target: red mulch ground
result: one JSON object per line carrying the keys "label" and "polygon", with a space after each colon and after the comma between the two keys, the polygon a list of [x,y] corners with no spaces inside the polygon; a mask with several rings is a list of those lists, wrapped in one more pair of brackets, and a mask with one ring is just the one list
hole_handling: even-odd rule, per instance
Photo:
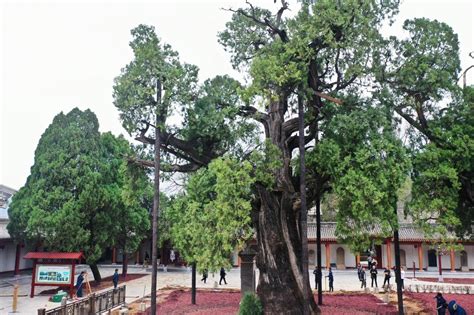
{"label": "red mulch ground", "polygon": [[[444,282],[444,283],[461,284],[474,284],[474,278],[443,278]],[[416,278],[421,281],[434,282],[438,282],[438,278],[426,278],[418,277],[420,278]]]}
{"label": "red mulch ground", "polygon": [[[91,281],[89,282],[93,291],[99,291],[104,289],[113,287],[112,278],[114,276],[107,276],[109,277],[102,278],[102,279],[101,283],[96,283],[96,281]],[[119,285],[125,282],[137,279],[145,276],[148,274],[126,274],[128,275],[124,278],[120,275],[119,281]],[[38,295],[54,295],[60,290],[68,291],[70,289],[63,287],[59,287],[55,289],[50,289],[41,291]],[[84,282],[83,292],[87,292],[87,288],[85,283]]]}
{"label": "red mulch ground", "polygon": [[[421,302],[425,308],[425,311],[431,314],[436,314],[436,304],[435,297],[436,293],[425,293],[405,292],[404,294],[408,297],[412,298]],[[474,296],[466,294],[443,294],[443,296],[449,304],[450,300],[454,300],[466,310],[467,314],[474,314]]]}
{"label": "red mulch ground", "polygon": [[397,309],[391,305],[383,304],[381,300],[370,294],[346,293],[340,293],[336,294],[323,294],[323,305],[321,308],[322,314],[331,314],[338,315],[349,314],[353,315],[372,314],[397,314]]}
{"label": "red mulch ground", "polygon": [[[209,314],[216,315],[220,315],[237,314],[240,300],[240,292],[216,291],[202,291],[198,290],[196,295],[197,305],[192,305],[190,291],[188,290],[174,290],[167,298],[165,302],[158,305],[157,313],[161,314],[178,315],[190,314],[193,315],[205,315]],[[374,296],[369,294],[363,294],[347,293],[345,294],[325,294],[323,298],[324,304],[321,308],[323,314],[340,315],[346,314],[357,315],[380,314],[397,314],[397,309],[393,306],[384,304]]]}

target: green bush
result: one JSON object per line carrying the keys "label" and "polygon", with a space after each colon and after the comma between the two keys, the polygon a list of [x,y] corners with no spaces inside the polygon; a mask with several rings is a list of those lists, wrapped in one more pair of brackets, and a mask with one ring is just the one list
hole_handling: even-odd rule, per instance
{"label": "green bush", "polygon": [[240,303],[239,313],[237,314],[242,315],[262,315],[263,313],[263,307],[260,301],[256,295],[252,293],[248,292],[246,292]]}

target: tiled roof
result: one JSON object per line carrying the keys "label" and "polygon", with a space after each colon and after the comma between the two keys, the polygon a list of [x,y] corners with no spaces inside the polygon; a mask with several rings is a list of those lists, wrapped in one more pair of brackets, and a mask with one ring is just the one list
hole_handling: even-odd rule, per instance
{"label": "tiled roof", "polygon": [[24,257],[24,259],[56,259],[73,260],[77,260],[83,257],[83,254],[80,252],[73,252],[69,253],[65,252],[28,252]]}
{"label": "tiled roof", "polygon": [[[426,240],[422,232],[413,225],[411,224],[401,224],[399,230],[399,237],[401,241],[422,241]],[[337,241],[336,232],[336,222],[322,222],[321,225],[321,241]],[[316,223],[308,223],[308,240],[316,240]],[[370,233],[375,237],[381,235],[381,231],[379,227],[375,227]]]}

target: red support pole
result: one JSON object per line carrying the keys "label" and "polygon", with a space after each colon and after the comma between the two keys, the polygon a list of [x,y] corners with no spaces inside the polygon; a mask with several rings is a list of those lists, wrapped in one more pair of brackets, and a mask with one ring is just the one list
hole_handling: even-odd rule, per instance
{"label": "red support pole", "polygon": [[36,265],[37,261],[35,258],[33,261],[32,281],[31,285],[30,298],[33,298],[34,296],[35,287],[36,283]]}
{"label": "red support pole", "polygon": [[72,269],[71,280],[69,293],[71,298],[73,298],[74,294],[74,286],[75,270],[75,263],[77,262],[73,261],[72,264]]}

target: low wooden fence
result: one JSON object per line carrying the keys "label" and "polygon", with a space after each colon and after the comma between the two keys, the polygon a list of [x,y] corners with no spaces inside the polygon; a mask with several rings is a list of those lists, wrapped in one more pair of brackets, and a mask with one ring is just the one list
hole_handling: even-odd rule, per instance
{"label": "low wooden fence", "polygon": [[100,314],[118,306],[125,304],[126,286],[124,285],[117,287],[119,288],[91,294],[87,297],[71,303],[55,308],[49,310],[43,309],[38,309],[38,315],[91,315]]}

